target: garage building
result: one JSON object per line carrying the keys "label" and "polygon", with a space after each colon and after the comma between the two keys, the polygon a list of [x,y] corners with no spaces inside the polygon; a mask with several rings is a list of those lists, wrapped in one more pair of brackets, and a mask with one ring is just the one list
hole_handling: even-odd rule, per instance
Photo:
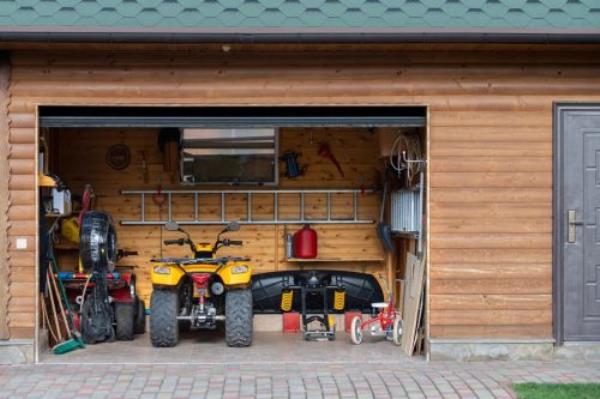
{"label": "garage building", "polygon": [[[256,274],[307,269],[344,270],[372,275],[399,300],[407,298],[400,281],[406,274],[406,252],[424,255],[423,354],[431,359],[546,358],[600,340],[600,293],[595,257],[598,198],[596,194],[600,119],[600,16],[590,1],[538,1],[512,7],[510,1],[413,1],[390,7],[385,1],[287,2],[207,2],[193,7],[182,2],[130,3],[77,2],[67,7],[59,0],[25,5],[10,0],[11,11],[0,16],[0,229],[0,257],[0,355],[9,361],[38,361],[42,349],[38,250],[40,187],[45,173],[58,173],[74,193],[80,193],[88,182],[94,186],[97,207],[114,215],[120,246],[139,253],[123,260],[135,265],[139,292],[148,305],[151,291],[149,258],[159,256],[162,224],[123,223],[129,221],[188,219],[182,200],[166,210],[156,204],[140,205],[138,191],[207,190],[220,192],[203,207],[216,223],[201,223],[197,213],[188,229],[192,235],[213,238],[226,219],[251,221],[248,209],[259,219],[273,217],[273,199],[256,198],[252,208],[246,190],[331,190],[334,214],[356,223],[315,223],[321,262],[297,262],[286,254],[286,237],[303,226],[292,214],[305,206],[323,218],[328,207],[323,196],[300,206],[291,199],[280,206],[295,223],[246,223],[235,236],[247,244],[231,253],[251,256]],[[156,143],[166,128],[208,129],[259,128],[277,131],[276,153],[297,152],[303,176],[286,178],[285,162],[275,161],[276,180],[254,187],[236,181],[182,185],[182,161]],[[420,139],[423,166],[422,252],[415,238],[397,238],[393,251],[386,251],[378,237],[382,155],[380,143],[388,130],[411,132]],[[109,165],[108,149],[118,144],[129,148],[129,164],[122,171]],[[218,197],[226,190],[238,190],[227,203],[231,214],[218,220],[223,204]],[[282,322],[266,315],[260,320],[266,330]],[[332,157],[321,151],[326,143]]]}

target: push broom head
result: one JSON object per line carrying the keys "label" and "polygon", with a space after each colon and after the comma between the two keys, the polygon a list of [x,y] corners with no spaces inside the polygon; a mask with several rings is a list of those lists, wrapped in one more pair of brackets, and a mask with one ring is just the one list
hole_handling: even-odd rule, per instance
{"label": "push broom head", "polygon": [[79,348],[85,348],[84,343],[78,335],[74,334],[73,338],[57,344],[51,349],[54,354],[64,354]]}

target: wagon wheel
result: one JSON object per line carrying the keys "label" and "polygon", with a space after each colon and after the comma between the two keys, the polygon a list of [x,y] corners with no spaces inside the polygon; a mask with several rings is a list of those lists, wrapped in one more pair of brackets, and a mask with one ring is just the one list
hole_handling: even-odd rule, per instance
{"label": "wagon wheel", "polygon": [[360,316],[356,316],[352,319],[351,323],[350,334],[351,342],[356,345],[358,345],[362,343],[363,339],[363,334],[361,326],[362,321]]}

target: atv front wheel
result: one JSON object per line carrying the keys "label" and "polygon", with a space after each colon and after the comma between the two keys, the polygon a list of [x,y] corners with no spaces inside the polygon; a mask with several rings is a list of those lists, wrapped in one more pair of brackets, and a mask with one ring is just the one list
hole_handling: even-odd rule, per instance
{"label": "atv front wheel", "polygon": [[179,336],[179,326],[177,318],[179,309],[178,302],[178,294],[176,290],[168,290],[156,289],[152,291],[151,302],[150,327],[150,337],[152,345],[156,347],[172,347],[177,344]]}
{"label": "atv front wheel", "polygon": [[237,347],[246,347],[251,345],[253,334],[253,304],[252,293],[250,289],[230,290],[226,292],[225,307],[225,328],[226,342],[228,346]]}

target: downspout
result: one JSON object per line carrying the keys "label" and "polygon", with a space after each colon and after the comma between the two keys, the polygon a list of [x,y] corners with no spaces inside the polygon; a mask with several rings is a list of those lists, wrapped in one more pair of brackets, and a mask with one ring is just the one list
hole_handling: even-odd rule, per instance
{"label": "downspout", "polygon": [[9,171],[8,156],[10,148],[9,143],[9,119],[8,110],[10,103],[10,78],[11,70],[9,54],[3,51],[0,55],[0,339],[5,340],[10,339],[8,307],[10,300],[10,271],[8,249],[8,209],[10,201],[9,196]]}

